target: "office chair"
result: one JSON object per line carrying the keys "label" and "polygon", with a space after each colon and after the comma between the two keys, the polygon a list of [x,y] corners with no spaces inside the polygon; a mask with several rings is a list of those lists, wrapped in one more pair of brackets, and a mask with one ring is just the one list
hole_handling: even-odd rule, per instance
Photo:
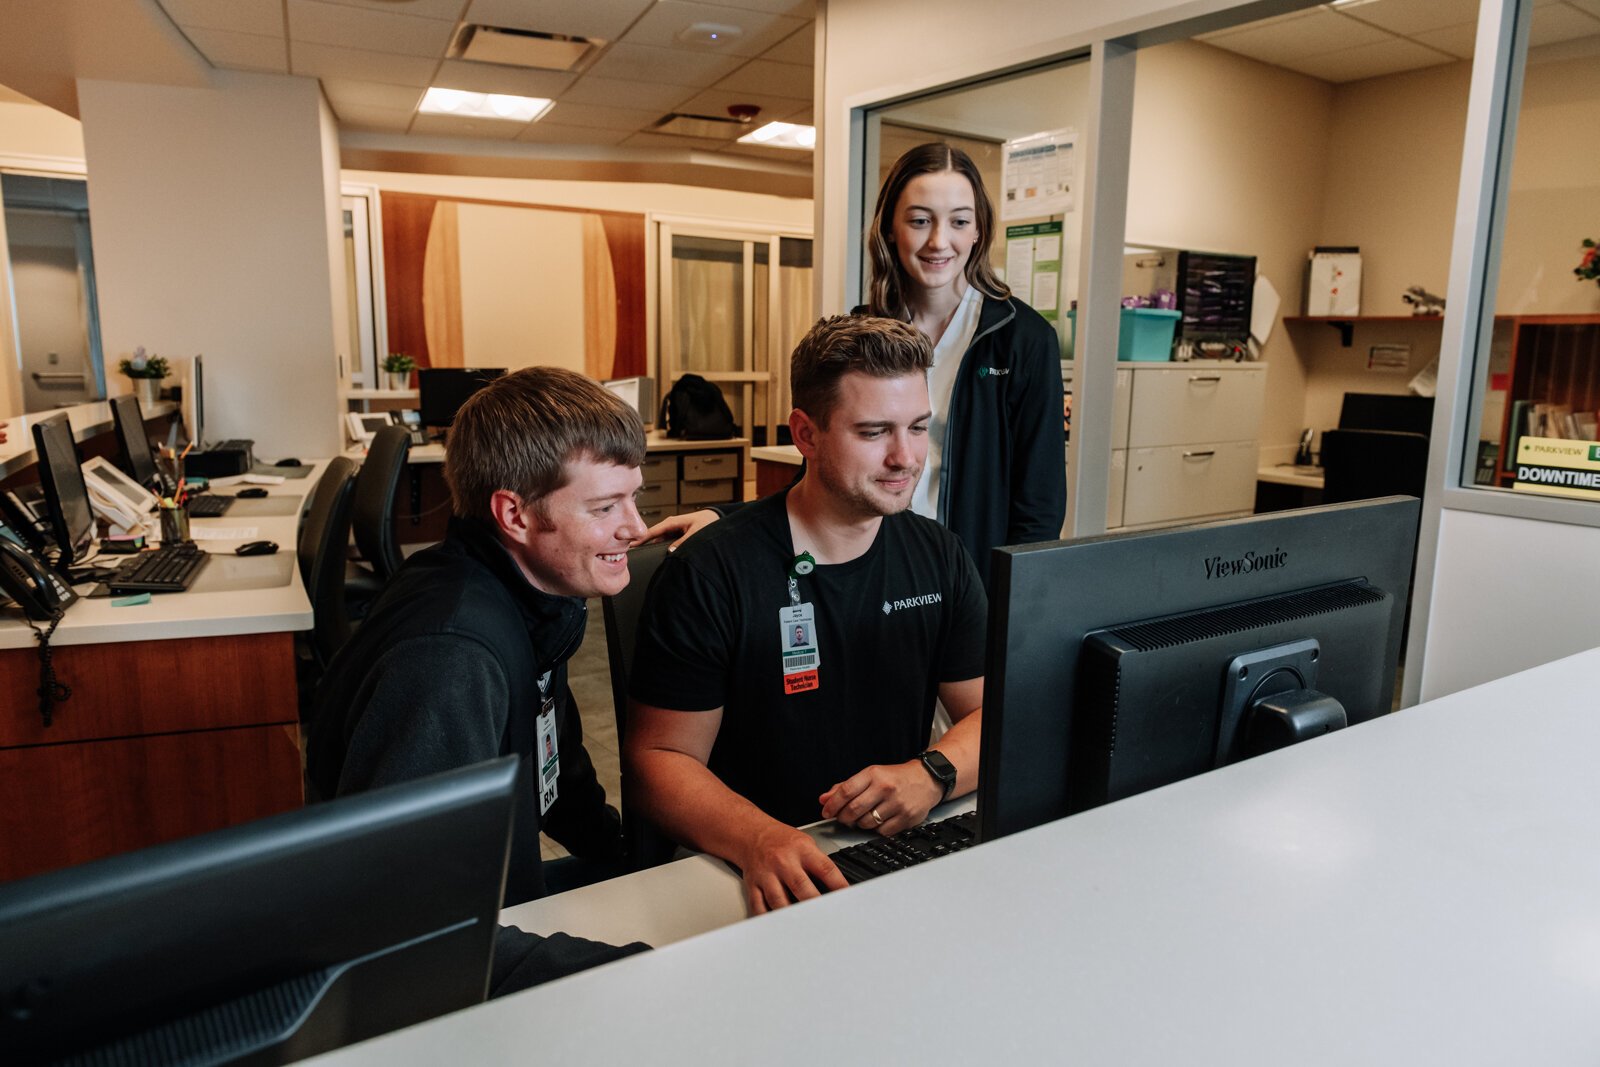
{"label": "office chair", "polygon": [[[638,626],[651,580],[668,553],[668,543],[657,543],[629,551],[630,582],[617,596],[602,598],[602,604],[619,747],[624,743],[628,700],[628,677],[634,651]],[[624,762],[620,802],[629,870],[635,871],[658,865],[671,859],[677,845],[630,808],[627,766]]]}
{"label": "office chair", "polygon": [[1323,432],[1321,457],[1325,480],[1323,503],[1334,503],[1400,494],[1422,497],[1425,488],[1429,438],[1419,433],[1380,430],[1330,429]]}
{"label": "office chair", "polygon": [[357,466],[351,459],[340,455],[332,460],[319,481],[300,529],[297,550],[300,572],[313,612],[313,627],[310,644],[316,666],[322,671],[353,631],[345,602],[344,576],[346,551],[350,534],[352,502]]}
{"label": "office chair", "polygon": [[409,432],[405,426],[393,425],[377,430],[356,478],[351,515],[352,529],[357,548],[366,565],[353,564],[345,570],[346,596],[354,613],[364,615],[364,609],[378,594],[403,561],[393,530],[394,503],[398,486],[406,465],[411,441]]}

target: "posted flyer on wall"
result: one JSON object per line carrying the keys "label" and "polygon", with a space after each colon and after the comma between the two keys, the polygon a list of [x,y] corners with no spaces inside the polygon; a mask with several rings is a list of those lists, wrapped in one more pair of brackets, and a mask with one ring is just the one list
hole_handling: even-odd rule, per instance
{"label": "posted flyer on wall", "polygon": [[1070,213],[1075,210],[1077,130],[1065,128],[1031,135],[1006,142],[1003,147],[1001,217],[1003,221]]}
{"label": "posted flyer on wall", "polygon": [[1600,499],[1600,443],[1577,440],[1523,437],[1517,445],[1515,491],[1593,500]]}

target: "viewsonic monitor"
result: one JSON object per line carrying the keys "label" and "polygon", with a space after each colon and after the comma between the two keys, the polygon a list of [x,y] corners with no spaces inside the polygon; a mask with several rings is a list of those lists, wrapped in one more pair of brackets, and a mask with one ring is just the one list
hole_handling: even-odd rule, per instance
{"label": "viewsonic monitor", "polygon": [[472,395],[491,381],[506,373],[505,368],[427,368],[418,370],[420,421],[426,427],[449,427],[462,404]]}
{"label": "viewsonic monitor", "polygon": [[68,418],[64,412],[33,423],[32,427],[37,457],[40,483],[48,516],[59,551],[55,564],[57,570],[64,576],[71,565],[87,558],[94,543],[95,519]]}
{"label": "viewsonic monitor", "polygon": [[126,474],[145,487],[155,488],[161,481],[160,473],[146,433],[142,411],[138,398],[133,394],[124,394],[111,399],[110,404],[119,451],[118,464]]}
{"label": "viewsonic monitor", "polygon": [[1252,755],[1385,714],[1392,704],[1421,504],[1414,497],[1394,497],[1190,526],[994,550],[980,770],[980,834],[985,841],[1190,777]]}
{"label": "viewsonic monitor", "polygon": [[508,852],[514,790],[521,778],[513,756],[0,886],[0,1056],[6,1063],[189,1064],[290,1062],[478,1003],[486,996]]}

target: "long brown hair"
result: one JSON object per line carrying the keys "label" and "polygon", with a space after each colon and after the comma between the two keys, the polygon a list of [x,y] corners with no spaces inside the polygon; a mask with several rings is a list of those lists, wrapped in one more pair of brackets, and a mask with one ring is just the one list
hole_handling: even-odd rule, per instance
{"label": "long brown hair", "polygon": [[920,145],[904,153],[892,167],[881,188],[872,220],[865,236],[871,267],[868,308],[875,315],[905,319],[911,313],[905,297],[905,273],[892,241],[895,208],[908,183],[920,175],[952,171],[965,177],[973,189],[978,232],[964,271],[968,283],[985,296],[1001,300],[1011,295],[1008,287],[995,274],[988,260],[994,233],[994,210],[976,165],[964,150],[943,141]]}

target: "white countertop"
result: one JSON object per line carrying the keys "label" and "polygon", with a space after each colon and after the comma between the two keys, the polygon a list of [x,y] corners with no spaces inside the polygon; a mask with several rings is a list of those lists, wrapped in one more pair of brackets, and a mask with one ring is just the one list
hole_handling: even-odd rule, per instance
{"label": "white countertop", "polygon": [[[662,431],[652,431],[646,435],[646,453],[685,452],[748,448],[750,442],[748,438],[738,438],[703,440],[689,440],[668,438]],[[445,451],[444,444],[431,443],[424,446],[413,446],[408,454],[408,464],[438,464],[443,462]],[[365,454],[365,449],[354,445],[346,454],[359,461]]]}
{"label": "white countertop", "polygon": [[750,452],[752,460],[771,462],[787,465],[798,466],[803,462],[803,458],[796,447],[792,445],[767,446],[753,447]]}
{"label": "white countertop", "polygon": [[1317,489],[1324,489],[1325,477],[1322,468],[1315,466],[1296,465],[1291,463],[1263,464],[1258,469],[1258,481]]}
{"label": "white countertop", "polygon": [[[114,426],[109,402],[98,401],[50,411],[6,417],[0,421],[6,423],[7,440],[0,444],[0,478],[6,477],[37,462],[31,428],[34,423],[63,412],[67,413],[76,441],[80,442],[102,433],[110,432]],[[177,405],[169,401],[162,401],[141,412],[146,419],[169,414],[177,410]]]}

